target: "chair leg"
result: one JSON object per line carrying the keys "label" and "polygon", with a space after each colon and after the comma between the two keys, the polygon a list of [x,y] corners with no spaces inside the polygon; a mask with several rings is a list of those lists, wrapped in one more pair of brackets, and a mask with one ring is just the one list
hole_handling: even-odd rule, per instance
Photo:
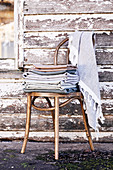
{"label": "chair leg", "polygon": [[84,124],[86,132],[87,138],[88,138],[90,147],[92,151],[94,151],[93,142],[92,143],[91,133],[90,133],[88,121],[87,116],[85,113],[83,106],[83,102],[84,101],[80,100],[81,107],[83,116]]}
{"label": "chair leg", "polygon": [[59,154],[59,97],[56,96],[55,99],[55,159],[58,160]]}
{"label": "chair leg", "polygon": [[21,153],[24,153],[26,148],[28,138],[30,126],[31,114],[31,96],[28,95],[27,98],[27,109],[26,122],[26,126],[24,139],[23,144],[21,151]]}
{"label": "chair leg", "polygon": [[[55,115],[54,110],[51,110],[52,117],[53,121],[53,129],[55,129]],[[52,107],[52,105],[50,99],[47,97],[44,98],[47,100],[47,101],[50,108]]]}

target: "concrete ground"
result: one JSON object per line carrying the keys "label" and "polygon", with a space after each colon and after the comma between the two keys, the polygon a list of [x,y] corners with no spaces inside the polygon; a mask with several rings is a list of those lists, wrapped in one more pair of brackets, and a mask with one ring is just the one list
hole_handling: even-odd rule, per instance
{"label": "concrete ground", "polygon": [[[20,153],[22,145],[22,142],[18,141],[13,141],[11,142],[0,142],[0,170],[17,169],[21,170],[25,169],[29,169],[33,170],[37,169],[38,170],[43,170],[48,169],[50,170],[55,169],[59,169],[59,168],[55,162],[46,161],[41,158],[40,159],[40,155],[46,154],[47,156],[47,157],[52,154],[54,158],[54,143],[50,143],[32,142],[28,142],[27,147],[25,154],[22,154]],[[74,151],[83,151],[90,152],[89,144],[87,143],[60,143],[59,148],[59,152],[61,153],[65,151],[67,152]],[[94,147],[96,151],[103,152],[109,152],[113,151],[113,143],[94,143]]]}

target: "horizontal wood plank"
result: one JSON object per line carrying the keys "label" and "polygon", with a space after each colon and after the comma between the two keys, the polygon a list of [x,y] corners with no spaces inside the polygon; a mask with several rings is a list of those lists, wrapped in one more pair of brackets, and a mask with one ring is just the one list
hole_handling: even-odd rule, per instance
{"label": "horizontal wood plank", "polygon": [[105,47],[105,48],[96,49],[95,53],[98,66],[99,65],[109,65],[113,64],[113,48],[109,48]]}
{"label": "horizontal wood plank", "polygon": [[88,15],[83,14],[81,15],[41,15],[25,16],[24,19],[24,30],[27,31],[47,31],[72,31],[80,29],[87,30],[111,30],[112,32],[113,24],[113,14],[86,14]]}
{"label": "horizontal wood plank", "polygon": [[[59,137],[60,142],[87,142],[88,140],[86,136],[86,132],[78,132],[74,131],[76,132],[60,132]],[[30,132],[29,135],[29,140],[41,142],[53,142],[54,140],[54,132]],[[26,132],[20,131],[0,131],[0,139],[3,140],[19,140],[24,138],[24,133]],[[113,142],[113,133],[111,132],[100,132],[98,136],[99,138],[98,142]],[[97,142],[96,135],[96,133],[94,132],[91,133],[93,141]]]}
{"label": "horizontal wood plank", "polygon": [[26,106],[27,98],[3,98],[5,99],[1,98],[0,101],[0,113],[26,113]]}
{"label": "horizontal wood plank", "polygon": [[100,86],[101,98],[106,100],[107,99],[113,99],[113,82],[100,82]]}
{"label": "horizontal wood plank", "polygon": [[[24,37],[24,48],[32,49],[35,48],[55,48],[58,44],[61,41],[72,33],[74,32],[31,32],[33,33],[29,32],[25,32]],[[106,49],[109,45],[109,47],[113,47],[113,33],[107,32],[94,32],[96,35],[96,46],[97,48],[103,46],[101,47],[106,47]],[[66,45],[62,46],[65,47],[65,46]]]}
{"label": "horizontal wood plank", "polygon": [[[45,64],[43,63],[49,64],[53,64],[54,62],[54,57],[55,49],[26,49],[24,52],[25,61],[24,62],[25,65],[30,65],[34,63],[38,63]],[[112,65],[113,63],[113,49],[111,48],[107,49],[105,48],[101,49],[103,48],[100,49],[96,49],[96,56],[97,64],[100,65],[109,65],[109,64]],[[58,58],[58,62],[59,64],[63,64],[66,63],[66,54],[67,50],[65,49],[61,49],[59,52]],[[110,68],[110,65],[109,67],[109,69],[111,69],[113,68]],[[113,79],[109,80],[112,81],[112,80]],[[108,71],[109,73],[109,70]],[[106,77],[105,78],[106,80]]]}
{"label": "horizontal wood plank", "polygon": [[[55,50],[53,49],[26,49],[24,52],[25,59],[24,62],[25,65],[30,65],[34,63],[39,63],[43,64],[44,63],[49,64],[53,64],[54,62],[54,56]],[[113,50],[112,48],[106,49],[108,48],[102,48],[100,49],[96,49],[95,53],[98,66],[99,65],[109,65],[113,64]],[[66,57],[67,51],[66,49],[62,49],[59,51],[58,58],[58,62],[59,64],[63,64],[66,63]]]}
{"label": "horizontal wood plank", "polygon": [[22,86],[23,82],[18,82],[18,81],[14,79],[14,81],[9,80],[0,82],[0,98],[14,98],[15,97],[16,98],[25,97],[25,95],[23,89],[23,84]]}
{"label": "horizontal wood plank", "polygon": [[[26,95],[23,90],[24,86],[23,85],[24,80],[15,80],[7,79],[5,80],[0,80],[0,98],[4,99],[13,98],[22,98],[26,97]],[[112,99],[113,97],[113,83],[111,82],[100,82],[100,86],[101,96],[102,99]]]}
{"label": "horizontal wood plank", "polygon": [[113,115],[113,100],[102,100],[101,102],[102,110],[103,114],[104,112],[104,115]]}
{"label": "horizontal wood plank", "polygon": [[[23,113],[26,113],[26,107],[27,101],[27,97],[22,97],[24,98],[19,97],[21,98],[0,98],[0,113],[21,113],[19,114]],[[60,110],[60,115],[66,115],[64,114],[73,115],[79,115],[83,114],[81,112],[81,108],[79,103],[78,100],[76,100],[72,102],[64,107],[63,106]],[[113,101],[112,99],[109,99],[105,100],[101,100],[102,106],[102,111],[104,114],[105,115],[112,115],[113,113]],[[32,108],[32,113],[36,113],[38,115],[51,115],[51,112],[39,111],[36,110]],[[44,102],[43,104],[42,99],[40,99],[36,104],[42,107],[47,107],[47,101],[46,103]]]}
{"label": "horizontal wood plank", "polygon": [[99,81],[102,82],[113,82],[113,69],[112,68],[106,69],[103,68],[99,69]]}
{"label": "horizontal wood plank", "polygon": [[14,70],[15,66],[15,60],[13,59],[1,59],[0,57],[0,70]]}
{"label": "horizontal wood plank", "polygon": [[[46,63],[47,64],[54,64],[54,57],[55,49],[42,49],[44,50],[40,49],[28,49],[30,50],[25,50],[24,54],[25,58],[24,64],[26,65],[27,64],[39,63],[42,64]],[[58,60],[58,64],[66,64],[66,59],[65,55],[66,57],[66,51],[68,50],[61,50],[60,49],[59,54],[57,62]]]}
{"label": "horizontal wood plank", "polygon": [[96,42],[97,46],[107,46],[105,47],[109,46],[113,46],[113,40],[112,42],[113,38],[113,32],[100,32],[102,33],[97,33],[96,36]]}
{"label": "horizontal wood plank", "polygon": [[24,48],[31,48],[29,49],[34,48],[55,48],[58,44],[61,41],[69,35],[71,33],[66,32],[68,33],[64,32],[35,32],[29,33],[31,32],[25,32],[24,37]]}
{"label": "horizontal wood plank", "polygon": [[[24,114],[0,114],[0,131],[5,130],[16,130],[16,131],[20,130],[24,130],[25,128],[26,119],[26,115]],[[60,131],[83,131],[84,129],[83,117],[81,116],[66,116],[64,115],[59,117],[59,125]],[[53,131],[53,122],[51,116],[47,116],[32,114],[31,121],[31,131]],[[113,126],[110,125],[113,125],[113,116],[105,116],[105,120],[104,124],[101,124],[100,131],[109,132],[113,130]]]}
{"label": "horizontal wood plank", "polygon": [[56,0],[51,0],[53,1],[47,0],[41,0],[37,1],[33,0],[26,0],[24,3],[24,13],[27,14],[39,14],[56,13],[95,13],[108,12],[112,12],[113,10],[112,5],[113,7],[113,2],[111,1],[103,1],[105,0],[97,1],[92,1],[84,0],[80,1],[66,0],[57,0],[57,3]]}
{"label": "horizontal wood plank", "polygon": [[23,78],[22,76],[23,72],[20,70],[9,70],[5,69],[7,70],[3,69],[0,69],[0,79],[2,79],[3,81],[3,78],[5,82],[6,79],[12,79],[15,80],[13,79],[19,80]]}

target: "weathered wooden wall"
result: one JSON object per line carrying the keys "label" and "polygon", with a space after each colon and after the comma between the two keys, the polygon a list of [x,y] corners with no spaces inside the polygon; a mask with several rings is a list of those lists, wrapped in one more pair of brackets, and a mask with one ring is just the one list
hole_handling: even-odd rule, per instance
{"label": "weathered wooden wall", "polygon": [[[105,122],[100,129],[99,140],[102,141],[113,141],[113,71],[113,0],[93,0],[84,0],[80,1],[74,0],[31,0],[23,0],[17,2],[18,20],[17,27],[18,39],[17,43],[18,51],[17,53],[19,57],[18,64],[19,67],[27,69],[27,68],[31,67],[34,62],[43,63],[53,63],[53,56],[55,49],[56,45],[64,38],[76,30],[93,31],[96,33],[96,58],[97,60],[99,77],[102,102],[102,110],[105,116]],[[23,93],[22,86],[22,71],[13,71],[5,72],[1,72],[0,77],[0,87],[1,85],[0,94],[0,108],[1,106],[0,113],[1,118],[0,121],[0,138],[8,138],[12,139],[17,138],[21,138],[23,135],[23,131],[25,127],[26,99],[26,95]],[[64,108],[60,110],[60,120],[61,140],[66,141],[75,141],[86,140],[82,118],[80,107],[79,103],[76,101],[71,103]],[[53,139],[53,134],[52,121],[50,113],[41,112],[35,111],[33,108],[32,113],[32,118],[30,138],[34,140],[45,141]],[[66,50],[64,46],[61,50],[61,55],[64,56]],[[59,59],[59,63],[63,63],[63,58]],[[40,99],[38,104],[42,104],[42,100]],[[95,138],[95,134],[93,131],[93,138]]]}

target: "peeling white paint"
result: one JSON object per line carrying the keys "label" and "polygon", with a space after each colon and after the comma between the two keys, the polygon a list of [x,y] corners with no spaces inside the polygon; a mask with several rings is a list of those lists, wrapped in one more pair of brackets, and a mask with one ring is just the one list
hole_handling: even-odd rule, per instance
{"label": "peeling white paint", "polygon": [[69,14],[65,15],[53,15],[55,14],[51,15],[37,15],[31,16],[33,15],[23,17],[25,18],[25,24],[27,20],[28,21],[37,22],[38,19],[40,21],[49,20],[48,22],[53,21],[65,21],[63,20],[67,21],[68,19],[68,21],[72,20],[79,19],[79,21],[84,20],[82,19],[87,20],[87,18],[90,19],[97,18],[95,19],[102,18],[106,20],[113,20],[113,15],[112,13],[110,14],[88,14],[72,15],[67,15]]}
{"label": "peeling white paint", "polygon": [[[87,140],[86,133],[84,132],[60,132],[59,135],[60,138],[67,138],[71,140],[75,140],[79,139],[80,142],[80,138],[82,141],[82,139]],[[7,138],[13,138],[13,139],[18,138],[22,138],[24,137],[24,133],[26,132],[18,131],[19,132],[13,131],[0,131],[0,139]],[[29,134],[29,138],[36,139],[34,140],[41,138],[45,139],[50,138],[48,139],[53,138],[54,138],[54,132],[30,132]],[[110,141],[110,138],[112,142],[113,140],[113,133],[111,132],[99,132],[99,139],[105,138],[108,139],[108,137]],[[96,133],[95,132],[91,132],[92,138],[93,139],[97,138],[96,137]]]}
{"label": "peeling white paint", "polygon": [[8,83],[3,82],[5,83],[0,83],[0,99],[2,97],[15,96],[15,95],[18,96],[19,95],[20,97],[20,93],[22,97],[23,95],[23,87],[21,83],[20,84],[18,83],[10,83],[6,82]]}
{"label": "peeling white paint", "polygon": [[3,69],[1,70],[5,69],[10,70],[14,70],[15,66],[14,68],[15,64],[15,61],[11,59],[6,59],[8,60],[0,60],[0,69]]}
{"label": "peeling white paint", "polygon": [[[3,99],[0,99],[0,106],[3,109],[9,107],[9,111],[8,112],[12,112],[10,111],[10,106],[12,107],[13,106],[15,107],[15,110],[17,110],[18,111],[18,108],[22,108],[22,107],[25,107],[25,104],[27,99],[26,98],[22,98],[22,99],[16,99],[16,100],[15,99],[5,99],[4,101]],[[17,108],[17,109],[16,109]]]}
{"label": "peeling white paint", "polygon": [[[102,72],[102,73],[106,71],[111,72],[113,72],[113,65],[103,65],[105,66],[101,65],[103,66],[99,65],[98,66],[98,72]],[[106,67],[107,67],[107,68],[106,69]],[[108,69],[108,67],[109,67],[109,68]]]}
{"label": "peeling white paint", "polygon": [[113,105],[113,99],[109,99],[105,100],[101,100],[101,103],[112,105]]}

